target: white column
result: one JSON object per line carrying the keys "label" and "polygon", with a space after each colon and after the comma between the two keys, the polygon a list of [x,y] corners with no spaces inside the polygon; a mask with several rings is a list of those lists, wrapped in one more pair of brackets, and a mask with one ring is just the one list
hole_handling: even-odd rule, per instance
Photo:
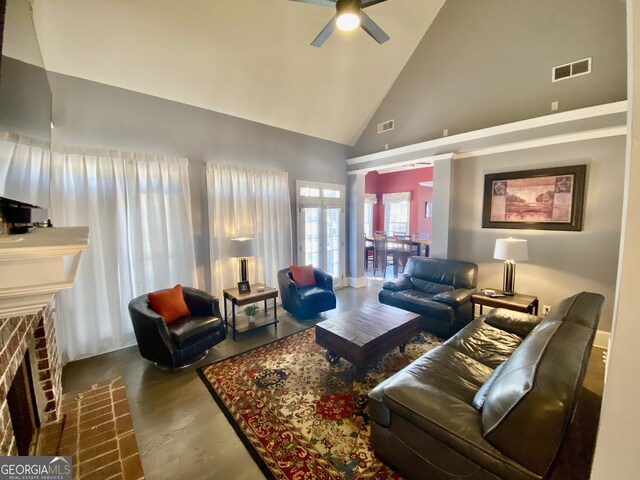
{"label": "white column", "polygon": [[441,159],[434,161],[433,180],[433,205],[432,234],[430,252],[430,257],[441,258],[448,258],[449,244],[449,236],[451,207],[453,191],[453,161],[450,156],[449,158]]}
{"label": "white column", "polygon": [[637,344],[640,337],[640,319],[638,313],[640,305],[636,297],[640,288],[640,249],[640,216],[637,209],[640,203],[640,101],[635,101],[635,96],[640,95],[640,28],[640,0],[627,0],[628,20],[628,128],[626,177],[617,290],[612,332],[598,436],[591,478],[600,480],[637,478],[640,467],[637,446],[640,442],[640,410],[637,405],[640,392],[640,349]]}
{"label": "white column", "polygon": [[349,206],[348,237],[348,267],[347,271],[348,279],[348,285],[355,287],[361,287],[366,285],[366,281],[364,267],[364,206],[365,178],[366,172],[355,172],[348,175]]}

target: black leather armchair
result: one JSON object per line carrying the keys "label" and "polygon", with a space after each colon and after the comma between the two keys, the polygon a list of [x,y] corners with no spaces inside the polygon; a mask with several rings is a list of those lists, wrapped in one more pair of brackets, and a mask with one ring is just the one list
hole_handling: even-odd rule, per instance
{"label": "black leather armchair", "polygon": [[135,298],[129,304],[128,308],[141,356],[161,366],[172,368],[183,368],[205,357],[209,349],[226,338],[226,328],[220,312],[218,299],[205,292],[189,287],[183,287],[183,296],[191,315],[176,320],[167,324],[163,318],[151,309],[146,294]]}
{"label": "black leather armchair", "polygon": [[385,281],[379,295],[379,302],[423,315],[420,322],[422,328],[443,337],[449,337],[461,329],[473,319],[471,296],[476,291],[477,265],[472,263],[445,259],[440,259],[412,256],[408,260],[401,277]]}
{"label": "black leather armchair", "polygon": [[333,289],[333,279],[331,275],[318,268],[313,269],[317,286],[299,287],[294,283],[289,267],[278,271],[278,279],[279,287],[283,308],[297,319],[301,320],[313,318],[322,312],[336,308],[336,298]]}

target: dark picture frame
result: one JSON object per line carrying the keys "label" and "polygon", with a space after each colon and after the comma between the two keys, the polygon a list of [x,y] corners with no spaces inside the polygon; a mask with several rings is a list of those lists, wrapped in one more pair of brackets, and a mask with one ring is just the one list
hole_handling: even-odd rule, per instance
{"label": "dark picture frame", "polygon": [[574,231],[582,231],[585,194],[586,165],[573,165],[568,166],[490,174],[485,174],[482,227],[487,228],[551,230]]}
{"label": "dark picture frame", "polygon": [[239,282],[238,283],[238,288],[239,294],[251,293],[251,290],[249,281],[241,281]]}

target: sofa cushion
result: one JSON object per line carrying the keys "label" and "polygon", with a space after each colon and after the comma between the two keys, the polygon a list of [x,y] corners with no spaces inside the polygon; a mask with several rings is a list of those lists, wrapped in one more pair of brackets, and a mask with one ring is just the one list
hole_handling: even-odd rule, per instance
{"label": "sofa cushion", "polygon": [[[395,375],[393,383],[394,389],[405,383],[412,384],[417,381],[429,389],[438,390],[469,405],[480,388],[488,379],[494,370],[453,349],[446,346],[442,346],[427,353],[402,370],[400,375]],[[385,389],[385,395],[389,396],[388,389]]]}
{"label": "sofa cushion", "polygon": [[443,322],[452,322],[454,318],[453,308],[445,304],[430,300],[434,295],[417,290],[411,289],[394,292],[382,290],[379,294],[380,302],[425,315]]}
{"label": "sofa cushion", "polygon": [[199,316],[193,315],[188,317],[182,317],[167,325],[171,337],[178,348],[182,349],[218,331],[222,325],[222,319],[212,316]]}
{"label": "sofa cushion", "polygon": [[409,259],[404,270],[404,275],[413,279],[418,279],[438,284],[449,285],[455,288],[475,288],[478,266],[473,263],[453,260],[419,257],[414,256]]}
{"label": "sofa cushion", "polygon": [[539,317],[525,313],[517,312],[502,308],[494,308],[485,316],[484,322],[499,329],[513,333],[522,337],[526,337],[540,322],[542,319]]}
{"label": "sofa cushion", "polygon": [[559,321],[528,336],[510,358],[490,388],[482,410],[482,421],[485,438],[498,449],[530,470],[541,476],[545,475],[556,454],[568,424],[580,391],[576,386],[582,383],[595,331],[575,323]]}
{"label": "sofa cushion", "polygon": [[458,307],[470,301],[471,295],[476,291],[472,289],[455,289],[444,292],[441,292],[433,296],[433,300],[438,302],[445,303],[454,307]]}
{"label": "sofa cushion", "polygon": [[411,278],[411,283],[414,289],[419,290],[423,292],[428,293],[432,295],[453,290],[454,288],[453,286],[436,283],[429,281],[423,280],[416,277]]}
{"label": "sofa cushion", "polygon": [[298,293],[301,301],[305,302],[308,301],[316,301],[320,302],[325,300],[329,300],[335,297],[332,291],[328,290],[315,286],[311,287],[307,287],[298,289]]}
{"label": "sofa cushion", "polygon": [[493,369],[497,368],[500,364],[507,360],[518,346],[522,343],[522,338],[516,335],[494,327],[485,323],[482,319],[476,319],[456,335],[449,339],[445,344],[449,347],[453,348],[481,363]]}
{"label": "sofa cushion", "polygon": [[383,289],[397,291],[408,289],[411,289],[413,286],[409,278],[404,276],[399,277],[384,281],[383,285]]}
{"label": "sofa cushion", "polygon": [[481,410],[488,394],[489,390],[495,381],[499,376],[505,365],[504,361],[495,369],[487,381],[482,386],[477,392],[472,402],[472,406],[477,410]]}

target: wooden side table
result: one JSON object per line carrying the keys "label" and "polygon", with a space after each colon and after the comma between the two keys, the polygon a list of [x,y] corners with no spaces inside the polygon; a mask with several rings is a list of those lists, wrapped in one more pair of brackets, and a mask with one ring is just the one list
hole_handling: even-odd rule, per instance
{"label": "wooden side table", "polygon": [[[261,327],[272,325],[277,329],[277,309],[276,300],[278,296],[278,290],[263,284],[252,284],[250,292],[241,294],[237,287],[223,290],[224,302],[224,315],[225,327],[229,326],[228,318],[227,301],[231,302],[232,321],[231,326],[233,334],[233,340],[236,341],[236,335]],[[248,318],[244,315],[238,319],[236,315],[236,306],[241,306],[259,302],[264,300],[264,313],[256,318],[255,323],[249,323]],[[273,319],[268,314],[268,300],[273,298]],[[260,292],[257,291],[258,287],[264,287],[264,291]]]}
{"label": "wooden side table", "polygon": [[499,294],[499,290],[495,290],[499,295],[493,296],[488,296],[482,291],[477,292],[471,296],[472,310],[475,315],[475,305],[480,305],[480,313],[482,316],[483,306],[495,308],[504,308],[520,312],[537,315],[539,303],[538,297],[519,293],[509,296]]}

